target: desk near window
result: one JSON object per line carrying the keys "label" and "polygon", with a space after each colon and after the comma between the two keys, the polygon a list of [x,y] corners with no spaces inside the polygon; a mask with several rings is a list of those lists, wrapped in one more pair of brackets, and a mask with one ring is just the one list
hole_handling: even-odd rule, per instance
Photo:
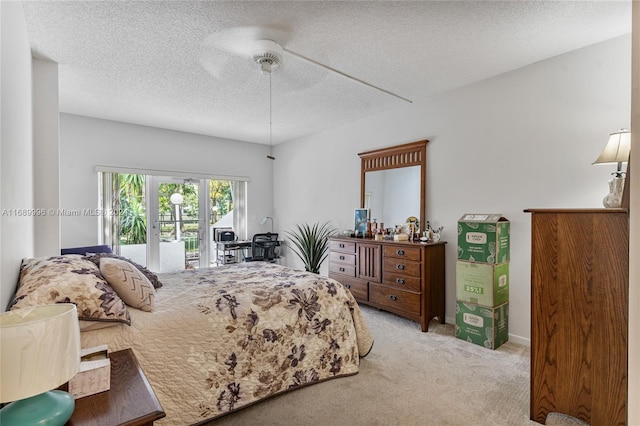
{"label": "desk near window", "polygon": [[217,265],[236,263],[243,259],[246,251],[250,251],[252,244],[252,240],[243,240],[239,241],[216,241],[216,261]]}
{"label": "desk near window", "polygon": [[[229,241],[216,241],[216,264],[220,265],[236,263],[246,260],[263,260],[261,259],[253,259],[255,256],[253,248],[254,240],[260,240],[264,234],[256,234],[251,240]],[[276,251],[268,261],[276,261],[280,258],[276,250],[281,244],[281,240],[276,240],[275,243]],[[278,234],[274,234],[276,239]]]}

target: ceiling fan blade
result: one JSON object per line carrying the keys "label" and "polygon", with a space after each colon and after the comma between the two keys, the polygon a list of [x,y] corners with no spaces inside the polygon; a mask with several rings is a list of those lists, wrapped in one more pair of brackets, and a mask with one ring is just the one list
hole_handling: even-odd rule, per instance
{"label": "ceiling fan blade", "polygon": [[219,79],[237,72],[237,67],[245,61],[249,64],[253,62],[253,56],[262,52],[265,40],[270,40],[279,45],[288,39],[287,31],[278,28],[268,27],[246,26],[229,28],[215,32],[205,38],[200,47],[199,61],[210,74]]}
{"label": "ceiling fan blade", "polygon": [[244,56],[250,58],[256,53],[260,45],[256,43],[260,40],[271,40],[281,45],[285,43],[287,39],[287,32],[281,29],[269,27],[235,27],[216,32],[212,34],[203,41],[203,49],[211,49],[218,50],[239,56]]}
{"label": "ceiling fan blade", "polygon": [[235,59],[244,58],[251,61],[254,55],[264,53],[265,41],[271,41],[288,54],[303,61],[344,77],[358,83],[412,104],[411,100],[355,77],[298,53],[285,48],[288,38],[288,32],[280,28],[251,26],[235,27],[213,33],[204,40],[201,46],[200,61],[209,72],[219,79],[230,64],[229,58],[224,55],[234,55]]}
{"label": "ceiling fan blade", "polygon": [[321,67],[334,73],[338,74],[351,80],[366,86],[382,92],[402,100],[409,103],[413,103],[414,102],[399,95],[379,87],[350,75],[331,67],[316,61],[301,54],[297,53],[283,47],[283,51],[297,58],[307,62]]}
{"label": "ceiling fan blade", "polygon": [[228,54],[220,52],[213,52],[210,50],[203,50],[199,55],[198,59],[203,68],[213,76],[217,79],[222,79],[226,68],[228,68],[230,59],[231,59]]}

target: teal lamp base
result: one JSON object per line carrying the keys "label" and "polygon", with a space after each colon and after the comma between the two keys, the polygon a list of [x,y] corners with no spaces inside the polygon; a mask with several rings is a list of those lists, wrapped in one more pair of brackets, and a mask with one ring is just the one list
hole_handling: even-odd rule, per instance
{"label": "teal lamp base", "polygon": [[69,393],[57,390],[52,390],[32,397],[13,402],[4,407],[0,411],[0,425],[5,426],[29,426],[33,425],[44,426],[63,426],[69,419],[74,411],[75,405],[74,399]]}

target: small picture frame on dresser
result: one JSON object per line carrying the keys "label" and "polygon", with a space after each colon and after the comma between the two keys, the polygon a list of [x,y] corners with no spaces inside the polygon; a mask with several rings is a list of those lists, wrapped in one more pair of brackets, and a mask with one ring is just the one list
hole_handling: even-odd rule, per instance
{"label": "small picture frame on dresser", "polygon": [[354,228],[356,236],[365,236],[367,229],[367,224],[369,216],[369,209],[355,209],[354,218],[355,219]]}

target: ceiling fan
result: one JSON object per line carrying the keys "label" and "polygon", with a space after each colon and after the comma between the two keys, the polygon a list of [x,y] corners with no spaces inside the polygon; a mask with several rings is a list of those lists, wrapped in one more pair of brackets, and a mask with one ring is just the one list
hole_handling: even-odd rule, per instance
{"label": "ceiling fan", "polygon": [[[409,99],[377,86],[325,64],[284,47],[289,37],[286,31],[271,27],[234,27],[213,34],[205,39],[202,48],[202,55],[205,57],[213,52],[223,53],[231,57],[250,58],[264,72],[273,72],[280,68],[285,54],[328,71],[344,77],[360,84],[407,102],[412,103]],[[204,66],[215,75],[220,74],[220,69],[225,66],[225,58],[218,57],[216,61],[209,61],[210,66]],[[286,78],[299,80],[304,77],[289,74]],[[208,61],[200,59],[203,65]]]}
{"label": "ceiling fan", "polygon": [[315,77],[307,73],[303,75],[287,72],[282,65],[285,54],[329,72],[342,76],[357,83],[384,93],[409,103],[413,101],[367,82],[300,54],[284,48],[282,43],[288,41],[288,34],[280,29],[264,27],[235,27],[215,33],[205,39],[203,43],[200,61],[204,67],[216,77],[221,77],[225,68],[233,60],[252,60],[262,73],[268,75],[269,79],[269,143],[270,151],[266,158],[274,161],[272,141],[272,73],[276,71],[286,74],[283,79],[290,87],[299,88],[314,84],[314,79],[323,78],[317,75]]}

